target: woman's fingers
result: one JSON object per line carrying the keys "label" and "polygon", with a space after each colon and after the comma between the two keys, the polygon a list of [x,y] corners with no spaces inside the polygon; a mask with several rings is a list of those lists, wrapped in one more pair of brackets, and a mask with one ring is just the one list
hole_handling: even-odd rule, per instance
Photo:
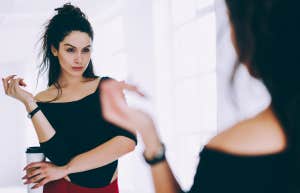
{"label": "woman's fingers", "polygon": [[104,90],[109,93],[113,92],[113,94],[116,94],[116,92],[124,90],[127,90],[135,92],[142,96],[144,96],[144,94],[139,90],[137,86],[130,84],[129,84],[124,81],[106,80],[101,85],[101,89]]}
{"label": "woman's fingers", "polygon": [[29,164],[22,170],[28,170],[32,168],[41,168],[41,167],[46,165],[48,163],[42,162],[33,162]]}
{"label": "woman's fingers", "polygon": [[24,185],[29,184],[38,183],[42,181],[46,176],[41,174],[36,176],[35,176],[31,178],[27,178],[27,180],[23,183]]}
{"label": "woman's fingers", "polygon": [[10,80],[16,76],[17,75],[11,75],[7,77],[2,79],[5,91],[6,94],[8,94],[9,82]]}
{"label": "woman's fingers", "polygon": [[15,91],[16,91],[16,89],[20,87],[21,86],[22,86],[20,82],[22,81],[22,78],[18,78],[16,79],[12,79],[14,80],[13,84],[14,82],[13,86]]}
{"label": "woman's fingers", "polygon": [[10,84],[11,80],[13,80],[16,75],[11,75],[5,78],[4,79],[4,80],[8,86]]}
{"label": "woman's fingers", "polygon": [[128,106],[126,102],[124,92],[122,91],[126,90],[134,92],[144,97],[145,96],[135,85],[129,84],[124,81],[106,80],[108,81],[103,82],[101,86],[102,91],[102,97],[105,101],[103,105],[104,109],[105,109],[104,113],[106,112],[108,117],[106,118],[109,118],[109,114],[110,116],[112,111],[113,111],[119,115],[125,115],[128,110]]}
{"label": "woman's fingers", "polygon": [[10,93],[11,95],[12,91],[15,91],[18,86],[27,86],[26,83],[25,83],[23,78],[16,78],[18,79],[13,78],[17,75],[11,75],[5,78],[2,78],[3,86],[4,86],[5,94],[9,95]]}
{"label": "woman's fingers", "polygon": [[9,84],[9,92],[11,95],[15,95],[17,91],[17,90],[19,87],[19,83],[18,83],[20,80],[20,78],[16,78],[18,79],[11,79],[10,83]]}
{"label": "woman's fingers", "polygon": [[23,77],[19,82],[19,85],[23,86],[27,86],[26,82],[25,84]]}
{"label": "woman's fingers", "polygon": [[45,174],[40,174],[38,175],[37,175],[28,179],[25,183],[24,181],[24,184],[37,183],[38,183],[47,176],[43,175]]}
{"label": "woman's fingers", "polygon": [[23,169],[28,171],[26,175],[21,178],[27,181],[24,182],[24,184],[37,183],[41,182],[46,176],[44,172],[43,173],[43,169],[46,165],[46,163],[44,162],[34,162],[29,164]]}
{"label": "woman's fingers", "polygon": [[135,92],[141,96],[143,96],[144,98],[145,94],[140,91],[137,86],[130,84],[126,83],[125,81],[121,81],[120,83],[123,89]]}
{"label": "woman's fingers", "polygon": [[14,79],[10,79],[8,83],[7,81],[8,88],[7,89],[7,94],[10,95],[11,95],[14,87]]}
{"label": "woman's fingers", "polygon": [[32,189],[35,189],[45,185],[45,184],[49,182],[49,179],[48,178],[44,178],[42,181],[32,187]]}
{"label": "woman's fingers", "polygon": [[15,77],[17,75],[11,75],[3,79],[6,81],[7,82],[11,79]]}
{"label": "woman's fingers", "polygon": [[27,178],[30,178],[39,174],[42,174],[42,170],[39,168],[40,169],[36,169],[32,171],[27,174]]}

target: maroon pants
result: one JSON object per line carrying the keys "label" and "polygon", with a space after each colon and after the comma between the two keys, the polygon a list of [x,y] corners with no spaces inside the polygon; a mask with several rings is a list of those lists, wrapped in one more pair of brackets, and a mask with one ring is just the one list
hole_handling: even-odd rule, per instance
{"label": "maroon pants", "polygon": [[118,185],[118,181],[117,179],[110,184],[104,187],[98,188],[89,188],[80,186],[72,183],[64,179],[59,179],[61,180],[54,181],[47,183],[44,187],[43,193],[119,193]]}

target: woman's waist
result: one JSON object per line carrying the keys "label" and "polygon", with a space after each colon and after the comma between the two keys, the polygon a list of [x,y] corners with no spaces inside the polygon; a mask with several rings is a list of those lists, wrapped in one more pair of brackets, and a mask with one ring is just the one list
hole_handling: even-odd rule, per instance
{"label": "woman's waist", "polygon": [[104,166],[90,170],[71,174],[68,176],[71,182],[71,183],[75,184],[79,186],[90,188],[97,188],[104,187],[108,185],[117,178],[117,166],[118,162],[114,160],[114,162]]}

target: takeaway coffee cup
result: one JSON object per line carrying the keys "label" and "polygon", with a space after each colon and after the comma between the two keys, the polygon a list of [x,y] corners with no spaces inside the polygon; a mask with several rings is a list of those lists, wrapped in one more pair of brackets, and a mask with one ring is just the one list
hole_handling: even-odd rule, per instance
{"label": "takeaway coffee cup", "polygon": [[[27,164],[34,162],[38,162],[45,161],[45,156],[42,151],[41,147],[28,147],[26,151],[26,154]],[[43,187],[42,187],[35,189],[30,189],[36,184],[28,184],[27,187],[27,193],[43,193]]]}

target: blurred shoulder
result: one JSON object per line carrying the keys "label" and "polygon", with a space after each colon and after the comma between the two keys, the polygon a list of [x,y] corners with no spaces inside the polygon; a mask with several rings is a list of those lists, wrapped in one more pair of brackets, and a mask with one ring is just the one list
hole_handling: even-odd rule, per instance
{"label": "blurred shoulder", "polygon": [[250,119],[245,120],[237,124],[231,128],[223,132],[211,139],[207,146],[209,148],[216,149],[228,153],[240,155],[261,155],[278,153],[284,151],[286,148],[286,137],[284,131],[281,126],[278,120],[270,109],[265,110],[256,116]]}

